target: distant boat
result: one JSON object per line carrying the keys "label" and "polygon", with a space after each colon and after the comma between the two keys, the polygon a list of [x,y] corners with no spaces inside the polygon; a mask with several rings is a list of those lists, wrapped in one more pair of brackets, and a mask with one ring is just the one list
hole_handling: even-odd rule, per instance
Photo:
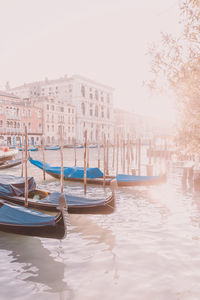
{"label": "distant boat", "polygon": [[14,149],[10,149],[7,147],[0,147],[0,162],[3,161],[7,161],[12,159],[17,155],[18,151],[19,150]]}
{"label": "distant boat", "polygon": [[[27,151],[38,151],[38,147],[34,147],[36,148],[28,148]],[[22,151],[22,148],[19,148],[19,151]],[[24,150],[24,149],[23,148],[23,150]]]}
{"label": "distant boat", "polygon": [[22,163],[22,159],[20,158],[21,159],[10,160],[3,162],[0,163],[0,170],[3,169],[11,168],[12,167],[19,165]]}
{"label": "distant boat", "polygon": [[92,144],[87,147],[91,148],[98,148],[98,145],[96,144]]}
{"label": "distant boat", "polygon": [[45,150],[59,150],[62,148],[59,146],[45,146]]}
{"label": "distant boat", "polygon": [[82,145],[75,145],[77,146],[72,145],[68,145],[64,147],[67,148],[78,148],[76,149],[80,148],[84,148],[84,146]]}
{"label": "distant boat", "polygon": [[[111,180],[116,179],[118,186],[142,186],[155,185],[160,184],[166,182],[166,174],[158,176],[141,176],[122,174],[118,174],[116,177],[112,176],[105,176],[105,184],[108,185],[110,184]],[[64,180],[68,181],[72,181],[83,182],[84,180],[84,167],[64,167],[63,171],[64,173]],[[103,172],[97,168],[86,168],[87,183],[92,184],[104,184]],[[55,178],[60,178],[60,167],[54,167],[49,164],[45,163],[45,172]],[[30,158],[30,162],[34,165],[43,170],[43,162],[41,161]]]}
{"label": "distant boat", "polygon": [[[97,198],[85,197],[77,196],[69,194],[65,194],[65,198],[67,203],[68,211],[69,213],[82,214],[111,214],[115,209],[115,194],[113,188],[114,182],[111,183],[112,190],[112,194],[105,198]],[[25,178],[17,177],[9,175],[0,175],[0,197],[10,202],[15,204],[24,206],[25,200],[24,196],[25,184]],[[57,211],[58,204],[59,198],[61,194],[57,192],[53,192],[53,193],[41,190],[36,188],[36,186],[33,176],[29,180],[29,191],[28,206],[37,209],[47,211]]]}
{"label": "distant boat", "polygon": [[65,218],[63,209],[61,209],[59,213],[55,216],[49,215],[39,212],[31,210],[27,208],[12,204],[1,200],[0,203],[0,231],[24,235],[60,239],[64,238],[66,234],[66,229]]}

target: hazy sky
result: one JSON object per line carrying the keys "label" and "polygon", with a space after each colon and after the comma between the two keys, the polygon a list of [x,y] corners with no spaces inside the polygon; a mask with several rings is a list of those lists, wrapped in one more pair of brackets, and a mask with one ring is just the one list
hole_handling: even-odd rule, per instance
{"label": "hazy sky", "polygon": [[176,33],[179,29],[178,22],[178,7],[179,1],[166,0],[0,0],[0,89],[4,88],[5,82],[9,81],[12,87],[27,82],[41,80],[47,77],[51,79],[67,75],[79,74],[109,85],[115,88],[114,100],[116,106],[142,113],[149,113],[153,115],[162,113],[164,117],[169,118],[165,112],[171,113],[171,104],[157,97],[149,97],[141,82],[149,77],[149,59],[146,55],[149,43],[159,40],[161,31]]}

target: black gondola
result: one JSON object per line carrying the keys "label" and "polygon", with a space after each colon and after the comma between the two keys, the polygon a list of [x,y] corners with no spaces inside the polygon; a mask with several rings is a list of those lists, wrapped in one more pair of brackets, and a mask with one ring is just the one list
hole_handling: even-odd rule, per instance
{"label": "black gondola", "polygon": [[[97,199],[93,198],[83,197],[66,194],[65,196],[67,203],[69,213],[84,214],[109,214],[113,212],[115,208],[115,196],[114,187],[116,180],[111,181],[112,195],[106,198]],[[29,177],[28,180],[28,206],[32,208],[48,211],[57,211],[58,201],[61,194],[57,192],[52,193],[50,192],[41,190],[36,188],[36,184],[33,177]],[[0,175],[0,197],[12,203],[19,205],[24,206],[25,200],[24,196],[25,184],[25,179],[23,178],[10,175]]]}
{"label": "black gondola", "polygon": [[12,160],[6,161],[0,164],[0,170],[3,169],[5,169],[20,165],[22,163],[22,159],[14,159],[16,160]]}
{"label": "black gondola", "polygon": [[47,238],[62,239],[66,236],[65,205],[65,201],[63,195],[59,199],[59,206],[60,212],[55,216],[49,215],[39,212],[28,209],[30,208],[23,207],[1,200],[0,203],[0,231],[24,235],[42,237]]}
{"label": "black gondola", "polygon": [[[110,214],[114,212],[115,208],[115,194],[113,188],[112,194],[105,199],[98,199],[82,197],[75,196],[66,194],[65,196],[67,202],[68,212],[72,214]],[[49,211],[53,212],[57,211],[58,203],[58,199],[61,194],[56,192],[52,193],[42,190],[38,189],[33,189],[29,194],[28,203],[28,207],[45,211]],[[1,196],[2,198],[18,205],[24,206],[25,200],[24,196],[10,196],[5,194]]]}

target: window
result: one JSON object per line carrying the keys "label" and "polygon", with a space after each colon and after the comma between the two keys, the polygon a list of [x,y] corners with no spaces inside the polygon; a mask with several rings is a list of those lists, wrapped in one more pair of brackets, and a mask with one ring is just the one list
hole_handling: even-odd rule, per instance
{"label": "window", "polygon": [[107,118],[110,119],[110,112],[108,108],[107,111]]}
{"label": "window", "polygon": [[95,99],[98,100],[99,99],[98,92],[99,91],[95,90]]}
{"label": "window", "polygon": [[96,104],[95,109],[95,116],[98,117],[98,106]]}
{"label": "window", "polygon": [[47,103],[47,110],[49,110],[49,105]]}
{"label": "window", "polygon": [[51,108],[54,112],[54,105],[52,105]]}
{"label": "window", "polygon": [[93,114],[92,104],[90,104],[90,116],[94,115]]}
{"label": "window", "polygon": [[84,98],[85,96],[85,86],[83,84],[81,87],[81,93]]}
{"label": "window", "polygon": [[85,115],[85,104],[83,103],[81,104],[82,110],[82,114]]}
{"label": "window", "polygon": [[107,95],[107,102],[109,105],[110,101],[110,97],[108,93]]}

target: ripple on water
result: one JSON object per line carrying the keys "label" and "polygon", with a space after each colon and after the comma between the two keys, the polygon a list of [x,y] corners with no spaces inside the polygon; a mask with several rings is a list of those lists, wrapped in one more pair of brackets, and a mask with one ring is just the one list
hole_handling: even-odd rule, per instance
{"label": "ripple on water", "polygon": [[[111,299],[136,300],[199,300],[200,286],[200,197],[189,189],[182,191],[180,176],[175,176],[171,173],[168,179],[168,183],[157,187],[142,187],[118,188],[116,192],[116,210],[114,214],[105,216],[95,215],[70,215],[70,224],[67,237],[61,241],[12,235],[1,233],[0,240],[0,278],[1,290],[0,299],[5,300],[11,299],[28,300],[36,299],[89,300]],[[40,188],[59,191],[60,187],[59,181],[55,180],[48,176],[45,183],[42,178],[42,171],[29,164],[29,175],[34,176]],[[94,197],[106,197],[110,192],[109,186],[105,190],[100,186],[87,186],[87,195]],[[73,182],[64,184],[64,192],[83,196],[83,186]],[[51,162],[55,165],[59,163],[60,157],[59,151],[55,152],[46,151],[46,161]],[[64,165],[73,166],[73,149],[64,149]],[[92,149],[90,153],[92,167],[97,165],[97,155]],[[18,166],[8,171],[14,175],[20,176],[22,167]],[[82,150],[79,149],[76,154],[80,165],[82,162]],[[42,152],[32,154],[35,158],[42,159]]]}

